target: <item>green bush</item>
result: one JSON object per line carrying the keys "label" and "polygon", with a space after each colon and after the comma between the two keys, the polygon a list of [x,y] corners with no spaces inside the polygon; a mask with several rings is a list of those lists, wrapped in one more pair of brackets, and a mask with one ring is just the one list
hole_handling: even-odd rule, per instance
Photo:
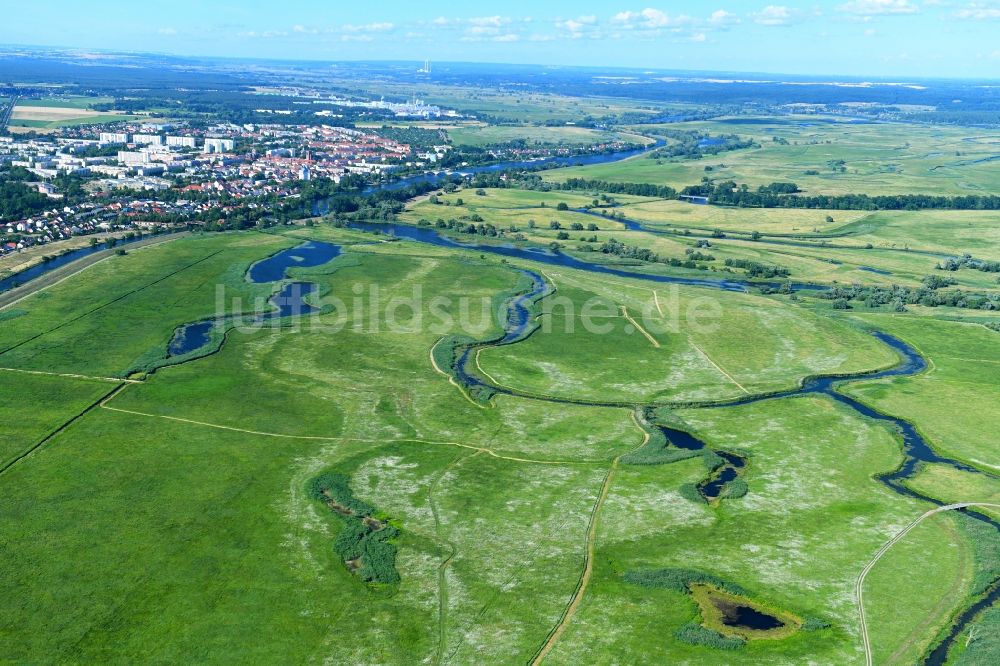
{"label": "green bush", "polygon": [[802,629],[806,631],[813,631],[825,629],[831,626],[829,622],[816,617],[811,616],[804,619],[802,626]]}
{"label": "green bush", "polygon": [[388,524],[376,529],[377,523],[365,522],[375,512],[375,508],[355,497],[349,486],[349,477],[344,474],[330,471],[315,478],[309,483],[308,492],[311,497],[325,503],[332,500],[350,513],[334,512],[344,527],[333,542],[333,549],[344,562],[358,561],[360,565],[356,574],[363,580],[370,583],[391,584],[400,582],[400,577],[395,567],[396,546],[389,541],[399,536],[399,531]]}
{"label": "green bush", "polygon": [[698,489],[697,485],[693,483],[684,483],[679,488],[679,493],[683,498],[696,503],[703,504],[708,502]]}
{"label": "green bush", "polygon": [[352,513],[360,517],[369,516],[375,511],[374,507],[354,497],[349,485],[349,479],[347,475],[335,472],[327,472],[312,480],[309,487],[310,497],[323,501],[330,499],[347,509]]}
{"label": "green bush", "polygon": [[733,637],[727,637],[715,631],[694,623],[687,623],[679,628],[674,637],[681,641],[690,644],[723,649],[737,649],[745,645],[745,641],[739,638]]}
{"label": "green bush", "polygon": [[626,582],[648,588],[656,588],[669,589],[681,592],[688,593],[691,584],[704,584],[712,586],[738,596],[750,596],[742,587],[711,574],[691,569],[673,568],[662,568],[660,569],[636,570],[627,572],[622,576]]}
{"label": "green bush", "polygon": [[736,478],[726,484],[721,493],[719,498],[728,499],[733,499],[740,498],[746,495],[748,491],[748,484],[741,478]]}

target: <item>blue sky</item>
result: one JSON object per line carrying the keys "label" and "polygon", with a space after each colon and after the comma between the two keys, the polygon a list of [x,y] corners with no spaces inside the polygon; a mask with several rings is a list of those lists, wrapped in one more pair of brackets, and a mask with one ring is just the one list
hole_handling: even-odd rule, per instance
{"label": "blue sky", "polygon": [[839,0],[814,2],[729,0],[652,2],[625,0],[566,0],[485,2],[292,0],[270,1],[161,0],[127,3],[105,1],[1,0],[0,43],[157,52],[187,55],[335,60],[384,59],[526,63],[873,76],[1000,77],[1000,0]]}

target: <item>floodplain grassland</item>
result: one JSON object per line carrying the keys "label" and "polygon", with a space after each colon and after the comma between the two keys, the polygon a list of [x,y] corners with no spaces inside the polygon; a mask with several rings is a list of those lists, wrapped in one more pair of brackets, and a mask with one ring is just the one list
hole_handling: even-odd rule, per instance
{"label": "floodplain grassland", "polygon": [[[915,476],[906,482],[907,487],[911,488],[922,494],[939,500],[946,504],[961,502],[970,502],[1000,505],[1000,486],[995,477],[983,474],[973,473],[937,463],[927,463],[922,466]],[[1000,508],[983,506],[975,509],[1000,521]],[[1000,472],[1000,465],[986,465],[986,471],[996,473]]]}
{"label": "floodplain grassland", "polygon": [[[469,223],[469,218],[475,215],[482,219],[482,223],[492,224],[500,229],[509,229],[513,224],[524,234],[534,233],[529,225],[533,220],[538,234],[550,228],[550,222],[558,222],[564,230],[570,230],[574,223],[581,224],[585,230],[592,223],[603,229],[622,230],[625,226],[619,222],[598,216],[585,214],[572,210],[592,206],[596,197],[584,193],[568,192],[547,192],[523,190],[484,189],[485,195],[477,195],[473,189],[466,189],[455,193],[437,195],[438,204],[431,203],[428,197],[410,206],[401,217],[403,222],[415,223],[424,220],[433,224],[439,219],[446,221],[454,219]],[[647,199],[623,195],[614,197],[616,201],[642,201]],[[558,210],[559,203],[565,203],[569,210]],[[556,229],[550,234],[555,237]]]}
{"label": "floodplain grassland", "polygon": [[[739,452],[750,457],[745,477],[750,490],[746,496],[714,507],[685,500],[676,489],[704,477],[704,468],[697,458],[665,466],[621,467],[603,509],[598,534],[595,577],[580,609],[550,657],[549,664],[571,664],[600,655],[638,662],[650,654],[670,663],[800,663],[809,660],[825,663],[852,663],[861,658],[853,586],[857,575],[878,548],[923,509],[921,503],[894,494],[871,477],[873,472],[892,470],[902,458],[891,433],[820,396],[761,402],[731,409],[680,410],[675,414],[712,446]],[[641,587],[623,581],[624,572],[662,568],[696,569],[747,589],[751,599],[802,618],[815,618],[831,626],[813,631],[799,630],[783,640],[752,640],[735,652],[684,643],[674,636],[684,624],[700,621],[696,604],[688,595],[668,590]],[[916,586],[906,586],[909,569],[894,570],[898,586],[891,598],[908,601],[922,596]],[[939,625],[964,599],[965,588],[950,590],[945,610],[934,618]],[[921,609],[904,605],[899,613],[902,626],[915,626],[924,620]],[[952,546],[930,537],[919,541],[932,553]],[[947,560],[941,570],[949,574]]]}
{"label": "floodplain grassland", "polygon": [[49,434],[80,413],[109,391],[115,388],[114,384],[81,378],[74,378],[32,374],[0,369],[0,414],[4,425],[0,437],[0,468],[7,466],[17,457],[25,453]]}
{"label": "floodplain grassland", "polygon": [[17,305],[28,313],[5,322],[0,329],[0,365],[30,369],[111,376],[122,376],[149,351],[163,348],[176,326],[216,314],[216,284],[224,284],[232,296],[242,296],[245,307],[270,294],[273,285],[253,285],[244,279],[245,270],[255,260],[295,243],[278,237],[264,234],[225,234],[214,237],[177,239],[160,247],[139,249],[98,263],[57,287],[34,294]]}
{"label": "floodplain grassland", "polygon": [[[334,663],[530,662],[579,591],[580,604],[545,663],[669,660],[694,663],[853,663],[862,657],[853,584],[877,549],[929,505],[894,493],[874,477],[897,468],[903,456],[892,432],[821,396],[765,401],[733,408],[674,410],[673,419],[712,447],[746,456],[747,496],[709,504],[688,500],[681,489],[709,474],[701,457],[661,466],[611,465],[645,440],[630,408],[594,407],[498,394],[489,404],[475,403],[432,362],[431,350],[443,336],[461,332],[462,296],[470,300],[478,340],[497,336],[500,325],[478,302],[494,307],[519,283],[518,267],[539,271],[557,290],[542,302],[544,328],[517,345],[484,349],[477,360],[483,373],[519,391],[604,402],[728,398],[793,386],[807,374],[875,369],[896,363],[897,355],[855,326],[810,302],[682,286],[673,301],[670,287],[458,249],[422,245],[320,224],[256,233],[199,235],[103,262],[17,304],[27,312],[0,322],[0,365],[51,372],[114,375],[167,343],[176,326],[215,314],[217,284],[247,305],[275,290],[276,284],[250,285],[243,276],[253,262],[310,238],[343,244],[343,254],[324,266],[291,269],[289,278],[317,283],[317,299],[337,304],[302,322],[230,331],[218,353],[154,372],[90,411],[1,476],[7,510],[0,559],[0,638],[15,661],[330,661]],[[893,621],[871,627],[879,654],[918,654],[966,601],[977,570],[963,567],[972,542],[964,532],[940,532],[945,521],[915,532],[865,591],[873,608],[895,603]],[[624,572],[658,567],[697,568],[745,588],[755,603],[829,626],[726,651],[677,639],[681,626],[701,620],[689,595],[625,583]],[[353,495],[375,507],[396,530],[398,585],[368,585],[347,568],[332,546],[344,524],[306,491],[310,481],[328,470],[347,475]],[[45,376],[31,390],[42,404],[37,422],[24,421],[16,445],[63,423],[115,384]],[[443,198],[501,222],[522,206],[586,205],[591,194],[466,190]],[[918,414],[914,420],[945,452],[964,446],[995,462],[986,445],[991,401],[984,368],[960,396],[976,409],[978,439],[968,444],[948,438],[961,431],[957,416],[941,431]],[[909,316],[859,315],[860,319],[914,343],[941,369],[954,322],[935,322],[929,338],[918,337],[926,312]],[[901,416],[924,409],[936,396],[915,389],[933,378],[944,392],[958,391],[965,366],[915,377],[898,395],[859,396]],[[609,333],[565,332],[555,297],[605,306]],[[702,295],[721,305],[720,329],[700,328],[684,309]],[[993,340],[963,329],[962,348],[986,366]],[[674,330],[634,330],[649,316],[668,320],[680,312]],[[938,578],[929,593],[911,584],[913,572],[933,568]],[[601,237],[627,238],[614,222],[580,215],[602,226]],[[387,313],[388,302],[412,297],[419,286],[424,300]],[[429,306],[434,296],[452,322],[432,330],[441,312]],[[628,231],[630,242],[663,243],[664,239]],[[912,483],[929,488],[942,482],[920,475]],[[355,300],[375,288],[382,301]],[[16,402],[6,401],[0,415],[16,414]],[[579,588],[588,561],[593,575]]]}
{"label": "floodplain grassland", "polygon": [[[979,258],[991,259],[995,229],[988,211],[935,211],[895,212],[831,211],[788,209],[748,209],[693,205],[675,201],[625,195],[608,195],[616,205],[603,201],[600,192],[539,191],[514,189],[487,189],[479,196],[472,188],[437,196],[439,204],[430,203],[428,196],[410,206],[400,219],[412,224],[454,220],[467,225],[473,218],[507,231],[513,226],[528,241],[540,244],[560,243],[563,251],[593,263],[631,263],[635,269],[648,272],[664,272],[658,264],[627,262],[595,251],[611,239],[654,251],[663,258],[685,260],[696,250],[716,260],[699,262],[709,271],[723,271],[726,259],[755,261],[789,268],[792,281],[821,283],[900,284],[917,288],[928,275],[948,276],[961,288],[982,291],[1000,290],[995,274],[971,269],[945,273],[936,268],[947,258],[969,253]],[[626,230],[617,213],[640,222],[653,233]],[[704,271],[674,268],[671,273],[704,277]],[[569,210],[557,210],[558,203],[565,203]],[[725,238],[714,237],[717,230],[726,234]],[[588,207],[593,214],[574,211]],[[697,246],[707,241],[711,248]],[[827,214],[835,219],[827,224]]]}
{"label": "floodplain grassland", "polygon": [[[542,328],[519,345],[484,349],[477,360],[484,371],[504,386],[517,386],[532,393],[562,397],[629,402],[711,401],[792,388],[806,375],[853,372],[892,365],[896,356],[864,332],[811,311],[758,296],[652,284],[552,268],[545,270],[557,287],[559,299],[568,299],[571,304],[543,307]],[[632,312],[640,326],[659,343],[657,347],[622,315],[622,306]],[[589,313],[584,307],[589,301],[594,327],[589,331],[580,317]]]}
{"label": "floodplain grassland", "polygon": [[994,471],[1000,462],[1000,448],[995,435],[1000,427],[1000,415],[994,407],[1000,402],[1000,389],[996,381],[1000,367],[1000,334],[978,324],[907,315],[858,314],[868,323],[908,342],[929,359],[929,370],[919,375],[853,383],[843,388],[844,392],[880,410],[906,419],[915,424],[933,443],[939,452]]}
{"label": "floodplain grassland", "polygon": [[1000,140],[995,131],[898,123],[856,123],[832,122],[816,117],[760,118],[740,117],[677,123],[664,126],[642,125],[643,130],[654,135],[658,129],[707,131],[713,135],[732,134],[755,139],[761,147],[720,153],[689,160],[667,160],[641,156],[619,162],[553,170],[544,175],[545,180],[560,181],[573,177],[622,182],[642,182],[668,185],[678,188],[699,183],[703,176],[745,183],[754,188],[774,182],[796,182],[807,194],[895,194],[918,193],[936,195],[985,194],[995,190],[997,179],[995,157],[1000,154]]}
{"label": "floodplain grassland", "polygon": [[[694,205],[679,201],[662,199],[632,204],[626,203],[618,210],[631,219],[650,224],[651,228],[666,226],[695,229],[746,232],[758,231],[763,234],[795,236],[834,235],[846,224],[866,219],[871,213],[863,211],[833,211],[810,209],[768,209]],[[832,221],[827,221],[827,216],[833,217]]]}
{"label": "floodplain grassland", "polygon": [[[886,552],[866,578],[864,594],[867,615],[872,619],[869,635],[873,646],[874,662],[880,664],[918,664],[922,656],[949,618],[950,613],[958,609],[958,602],[970,591],[975,573],[976,564],[972,547],[959,531],[958,516],[945,513],[924,521]],[[926,573],[921,577],[920,594],[899,594],[906,580],[905,572],[920,571]]]}

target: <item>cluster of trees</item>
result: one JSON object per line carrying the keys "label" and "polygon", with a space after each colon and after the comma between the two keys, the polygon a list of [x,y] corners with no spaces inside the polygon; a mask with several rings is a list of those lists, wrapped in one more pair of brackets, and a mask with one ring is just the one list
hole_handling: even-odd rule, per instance
{"label": "cluster of trees", "polygon": [[708,585],[738,596],[749,596],[745,589],[736,584],[709,573],[691,569],[673,568],[661,568],[663,569],[637,570],[626,572],[623,577],[626,582],[648,588],[659,588],[672,590],[683,593],[688,593],[691,585],[696,584]]}
{"label": "cluster of trees", "polygon": [[37,214],[52,207],[51,201],[44,195],[39,193],[33,188],[20,182],[16,182],[8,180],[0,180],[0,219],[9,221],[21,219]]}
{"label": "cluster of trees", "polygon": [[994,273],[1000,272],[1000,262],[974,259],[971,255],[966,254],[961,257],[955,258],[950,258],[938,264],[937,268],[940,270],[955,271],[965,268]]}
{"label": "cluster of trees", "polygon": [[789,277],[790,273],[789,269],[781,266],[763,263],[745,259],[727,258],[724,263],[726,267],[744,269],[748,277],[768,279]]}
{"label": "cluster of trees", "polygon": [[919,194],[880,195],[875,196],[864,194],[802,196],[797,194],[800,190],[795,183],[774,183],[751,190],[747,184],[738,185],[732,180],[715,183],[705,180],[702,184],[684,187],[680,195],[706,197],[710,204],[744,207],[828,209],[843,210],[913,210],[936,209],[973,210],[1000,210],[1000,195],[967,195],[950,197]]}
{"label": "cluster of trees", "polygon": [[[649,249],[628,245],[611,237],[598,248],[600,252],[632,260],[653,263],[660,263],[679,268],[685,268],[695,270],[707,270],[707,266],[697,263],[698,259],[694,257],[694,253],[688,254],[685,259],[672,258],[664,258]],[[587,245],[580,248],[585,251],[591,250]],[[701,260],[712,260],[715,258],[707,259],[703,255]],[[596,242],[596,236],[591,240]]]}
{"label": "cluster of trees", "polygon": [[[450,219],[446,222],[439,218],[433,225],[439,229],[448,229],[461,233],[472,234],[489,237],[496,237],[504,234],[505,232],[494,225],[489,223],[482,223],[482,219],[478,216],[469,216],[478,218],[478,220],[466,223],[461,220]],[[430,224],[425,219],[417,223],[421,226],[427,226]],[[512,225],[510,231],[518,230]]]}
{"label": "cluster of trees", "polygon": [[760,147],[753,139],[741,139],[738,135],[732,134],[713,137],[707,132],[680,130],[668,130],[662,133],[673,141],[668,145],[652,150],[647,156],[652,159],[673,158],[696,159],[709,155],[715,155],[722,152],[755,147]]}
{"label": "cluster of trees", "polygon": [[333,503],[336,507],[336,514],[345,525],[334,541],[334,549],[345,563],[359,563],[357,574],[366,582],[386,584],[398,583],[400,579],[395,563],[397,549],[391,540],[399,536],[399,531],[394,527],[370,517],[375,511],[374,507],[355,497],[349,486],[349,480],[346,475],[334,472],[327,472],[312,480],[309,486],[310,497],[328,504]]}
{"label": "cluster of trees", "polygon": [[676,198],[678,194],[674,188],[667,186],[644,183],[615,183],[601,180],[578,178],[570,178],[562,183],[550,183],[555,189],[601,191],[613,194],[621,194],[672,199]]}
{"label": "cluster of trees", "polygon": [[704,261],[706,262],[715,261],[715,257],[713,255],[701,252],[692,248],[687,248],[685,251],[687,258],[693,261]]}
{"label": "cluster of trees", "polygon": [[659,255],[651,250],[623,243],[613,238],[610,238],[600,246],[599,251],[605,254],[609,254],[629,259],[652,263],[661,262]]}
{"label": "cluster of trees", "polygon": [[392,140],[418,148],[425,148],[448,143],[447,136],[443,130],[435,130],[408,126],[384,125],[377,131],[379,135]]}
{"label": "cluster of trees", "polygon": [[929,289],[935,290],[954,285],[956,284],[956,280],[949,276],[930,275],[923,278],[922,284]]}
{"label": "cluster of trees", "polygon": [[942,306],[993,311],[1000,310],[1000,295],[965,292],[960,289],[945,291],[929,287],[911,288],[894,285],[889,287],[852,285],[853,286],[837,286],[818,295],[833,301],[836,309],[848,309],[851,301],[863,302],[866,307],[874,308],[887,305],[897,311],[905,311],[907,305],[920,305],[930,307]]}

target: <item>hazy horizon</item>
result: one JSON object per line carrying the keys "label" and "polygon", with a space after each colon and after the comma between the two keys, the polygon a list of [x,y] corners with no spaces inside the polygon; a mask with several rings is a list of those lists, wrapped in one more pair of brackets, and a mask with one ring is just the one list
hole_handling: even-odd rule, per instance
{"label": "hazy horizon", "polygon": [[543,6],[518,0],[497,7],[481,3],[456,9],[447,3],[429,2],[418,6],[392,1],[373,7],[337,7],[335,12],[314,0],[291,0],[278,7],[224,2],[206,6],[187,0],[123,8],[102,0],[75,7],[45,0],[30,6],[9,6],[5,25],[0,28],[0,43],[24,47],[160,54],[184,57],[316,61],[424,61],[623,68],[707,72],[771,73],[792,75],[884,78],[903,77],[966,79],[1000,78],[1000,51],[994,41],[1000,14],[1000,0],[949,1],[857,0],[778,4],[740,0],[710,4],[692,2],[617,4],[557,1]]}

